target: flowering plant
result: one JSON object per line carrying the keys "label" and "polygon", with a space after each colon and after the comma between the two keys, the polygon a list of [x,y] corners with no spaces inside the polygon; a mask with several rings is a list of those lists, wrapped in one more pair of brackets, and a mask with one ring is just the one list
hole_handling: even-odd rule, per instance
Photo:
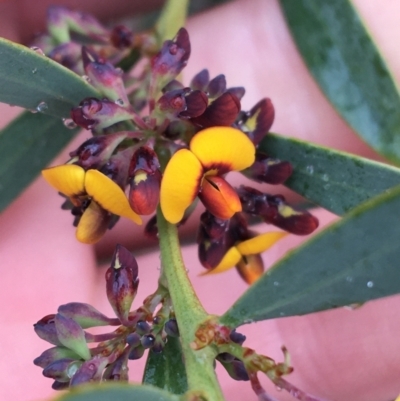
{"label": "flowering plant", "polygon": [[[193,52],[190,29],[184,28],[187,4],[167,1],[153,29],[134,29],[126,24],[104,25],[92,15],[62,6],[49,7],[46,32],[36,36],[30,48],[0,39],[0,78],[3,82],[0,101],[28,109],[5,129],[0,137],[5,168],[0,174],[7,192],[1,203],[5,208],[40,169],[43,180],[58,193],[56,200],[66,214],[71,213],[76,240],[86,245],[100,244],[114,231],[121,216],[129,222],[128,231],[139,225],[148,242],[159,248],[160,267],[150,275],[155,289],[146,293],[141,303],[136,298],[144,267],[135,256],[139,251],[115,242],[105,276],[106,295],[112,314],[100,312],[96,304],[67,300],[33,325],[36,335],[51,345],[34,359],[34,364],[42,369],[43,376],[52,380],[52,390],[69,390],[62,400],[121,399],[211,401],[225,399],[215,373],[216,363],[232,380],[248,382],[258,400],[284,399],[279,391],[286,390],[292,398],[307,401],[338,398],[319,386],[304,389],[289,377],[293,370],[290,347],[281,344],[282,356],[266,356],[264,350],[255,350],[243,334],[245,324],[345,307],[358,312],[365,302],[399,293],[400,277],[396,268],[399,254],[397,243],[398,225],[393,223],[400,205],[400,168],[269,132],[275,120],[275,100],[265,97],[244,108],[245,87],[229,87],[224,74],[211,77],[208,69],[202,69],[187,80],[180,77]],[[392,112],[400,99],[382,59],[350,5],[344,0],[334,5],[307,6],[306,1],[281,1],[281,7],[301,53],[324,92],[344,118],[373,148],[396,165],[400,161],[400,148],[397,143],[398,115]],[[247,288],[235,297],[235,303],[217,314],[206,311],[187,273],[195,262],[184,261],[178,231],[190,224],[197,226],[196,247],[203,281],[225,276],[234,267]],[[293,236],[306,237],[319,228],[317,205],[344,217],[275,263],[267,262],[271,252]],[[77,131],[84,129],[86,137],[71,147],[67,158],[48,167],[47,163]],[[142,385],[126,385],[136,360],[147,357]],[[362,70],[352,59],[354,51],[376,61]],[[27,154],[39,156],[28,171],[20,166]],[[302,204],[286,192],[282,184],[304,196]],[[357,43],[344,43],[342,35],[350,30]],[[388,383],[386,395],[394,397],[399,389]],[[217,290],[223,293],[231,285],[221,280]],[[378,90],[386,95],[383,100],[369,95]],[[346,99],[337,93],[337,86],[347,93]],[[271,381],[273,389],[261,379],[262,374]],[[20,147],[21,154],[10,151]],[[308,33],[310,17],[314,21]]]}

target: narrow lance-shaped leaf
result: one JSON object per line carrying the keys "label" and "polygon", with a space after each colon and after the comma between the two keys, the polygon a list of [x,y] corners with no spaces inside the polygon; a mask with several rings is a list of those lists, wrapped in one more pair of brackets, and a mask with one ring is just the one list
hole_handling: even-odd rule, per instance
{"label": "narrow lance-shaped leaf", "polygon": [[60,119],[40,114],[33,114],[26,111],[0,132],[0,211],[4,210],[39,174],[42,169],[54,158],[77,133],[78,129],[69,129],[64,126]]}
{"label": "narrow lance-shaped leaf", "polygon": [[385,191],[390,188],[400,184],[400,169],[384,164],[343,152],[330,149],[314,144],[295,139],[272,134],[268,134],[258,148],[270,156],[289,161],[293,167],[293,174],[285,183],[285,185],[317,204],[339,215],[343,214],[365,201]]}
{"label": "narrow lance-shaped leaf", "polygon": [[290,253],[271,268],[251,287],[247,290],[221,318],[221,323],[234,327],[252,321],[256,321],[285,316],[300,315],[371,300],[400,293],[400,277],[399,270],[400,248],[398,244],[400,229],[398,218],[400,207],[400,187],[396,187],[359,206],[338,222],[329,227],[306,243]]}
{"label": "narrow lance-shaped leaf", "polygon": [[26,109],[40,112],[62,118],[69,117],[70,109],[78,105],[80,101],[87,97],[100,97],[99,93],[83,79],[58,63],[26,47],[4,39],[0,37],[0,102],[21,106]]}
{"label": "narrow lance-shaped leaf", "polygon": [[281,0],[282,8],[295,41],[302,56],[310,71],[329,100],[339,113],[360,136],[376,150],[394,162],[400,163],[400,97],[388,69],[359,17],[348,0],[322,1],[294,0]]}
{"label": "narrow lance-shaped leaf", "polygon": [[87,385],[71,389],[68,393],[54,399],[54,401],[109,401],[111,400],[126,401],[138,400],[143,401],[179,401],[178,397],[163,390],[151,386],[143,385],[131,385],[123,383],[105,383],[100,386],[98,385]]}
{"label": "narrow lance-shaped leaf", "polygon": [[166,345],[161,353],[157,353],[149,351],[143,378],[143,383],[151,384],[175,394],[184,394],[187,390],[187,380],[185,366],[183,362],[183,356],[180,343],[179,338],[169,336]]}

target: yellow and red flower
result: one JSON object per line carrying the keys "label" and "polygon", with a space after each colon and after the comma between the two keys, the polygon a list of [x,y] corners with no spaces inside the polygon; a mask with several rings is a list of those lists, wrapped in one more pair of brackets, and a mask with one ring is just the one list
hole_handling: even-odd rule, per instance
{"label": "yellow and red flower", "polygon": [[264,268],[260,254],[273,246],[277,242],[289,233],[283,232],[268,232],[257,235],[249,239],[237,242],[234,246],[230,247],[217,266],[203,274],[210,274],[221,273],[230,269],[236,266],[237,269],[241,277],[250,285],[262,275]]}
{"label": "yellow and red flower", "polygon": [[161,183],[160,200],[161,209],[166,219],[171,223],[178,223],[182,218],[185,211],[194,200],[197,195],[209,211],[215,216],[221,219],[229,219],[237,212],[242,210],[240,200],[236,192],[223,176],[230,171],[241,171],[254,163],[255,157],[255,147],[248,137],[241,131],[230,127],[213,127],[201,131],[192,138],[188,149],[180,149],[172,157],[166,167],[164,175]]}
{"label": "yellow and red flower", "polygon": [[113,181],[99,171],[94,169],[85,170],[80,166],[71,164],[67,164],[46,169],[42,171],[42,175],[50,185],[69,198],[73,205],[78,208],[82,208],[83,212],[77,225],[76,236],[78,240],[84,243],[92,244],[96,242],[100,239],[107,229],[110,221],[111,214],[125,217],[130,219],[136,223],[141,224],[141,218],[131,208],[123,190]]}

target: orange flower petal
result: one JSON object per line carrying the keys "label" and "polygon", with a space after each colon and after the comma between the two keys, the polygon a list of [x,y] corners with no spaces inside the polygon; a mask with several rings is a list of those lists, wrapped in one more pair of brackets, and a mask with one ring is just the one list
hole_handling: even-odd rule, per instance
{"label": "orange flower petal", "polygon": [[42,170],[42,174],[46,181],[53,187],[58,191],[69,197],[72,197],[86,193],[85,192],[84,184],[85,178],[85,171],[82,167],[72,164],[67,165],[62,165]]}
{"label": "orange flower petal", "polygon": [[242,256],[236,247],[234,246],[229,249],[224,256],[219,264],[213,269],[208,270],[205,272],[200,275],[203,275],[214,274],[221,273],[230,269],[236,265],[242,258]]}
{"label": "orange flower petal", "polygon": [[205,176],[202,182],[201,191],[198,196],[209,212],[218,218],[227,220],[232,217],[236,212],[240,212],[242,209],[239,197],[236,192],[228,182],[224,178],[216,176]]}
{"label": "orange flower petal", "polygon": [[267,250],[271,247],[278,241],[289,234],[285,232],[269,232],[267,233],[261,234],[250,239],[243,241],[236,245],[239,251],[243,255],[247,255],[258,254],[263,252]]}
{"label": "orange flower petal", "polygon": [[259,254],[253,254],[255,255],[244,256],[236,265],[237,270],[239,274],[246,283],[251,284],[255,282],[264,272],[264,266],[262,258]]}
{"label": "orange flower petal", "polygon": [[160,205],[166,220],[173,224],[178,223],[182,218],[186,209],[187,209],[196,197],[200,186],[200,182],[203,174],[203,170],[199,161],[193,153],[186,149],[181,149],[174,154],[167,165],[161,182],[160,197]]}
{"label": "orange flower petal", "polygon": [[102,237],[107,229],[109,221],[110,216],[108,212],[98,205],[95,201],[91,201],[88,207],[82,215],[76,230],[76,238],[81,242],[88,244],[93,244],[99,241]]}
{"label": "orange flower petal", "polygon": [[229,171],[239,171],[248,167],[254,163],[255,159],[255,147],[248,137],[242,131],[229,127],[213,127],[201,131],[194,136],[190,143],[190,149],[197,157],[206,170],[217,170],[219,174],[223,174]]}
{"label": "orange flower petal", "polygon": [[85,179],[85,189],[88,195],[92,197],[102,208],[114,214],[131,219],[133,221],[137,224],[142,225],[142,220],[130,207],[129,202],[125,194],[117,184],[98,170],[91,169],[86,172]]}

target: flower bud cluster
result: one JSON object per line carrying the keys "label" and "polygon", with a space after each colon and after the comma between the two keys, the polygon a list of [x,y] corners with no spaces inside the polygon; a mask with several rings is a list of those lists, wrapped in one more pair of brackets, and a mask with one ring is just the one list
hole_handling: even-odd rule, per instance
{"label": "flower bud cluster", "polygon": [[[178,326],[171,308],[170,301],[164,289],[160,289],[146,299],[141,307],[132,311],[131,306],[138,288],[138,268],[136,260],[128,250],[118,244],[110,267],[106,273],[106,288],[109,301],[117,317],[109,318],[90,305],[76,302],[61,305],[56,314],[45,316],[34,325],[35,332],[42,339],[53,345],[34,360],[34,364],[42,368],[44,376],[53,379],[53,389],[58,390],[90,382],[96,382],[113,380],[120,381],[128,381],[128,361],[141,358],[147,348],[153,352],[161,352],[169,336],[179,336]],[[101,334],[91,334],[85,329],[102,326],[118,326],[113,331]]]}

